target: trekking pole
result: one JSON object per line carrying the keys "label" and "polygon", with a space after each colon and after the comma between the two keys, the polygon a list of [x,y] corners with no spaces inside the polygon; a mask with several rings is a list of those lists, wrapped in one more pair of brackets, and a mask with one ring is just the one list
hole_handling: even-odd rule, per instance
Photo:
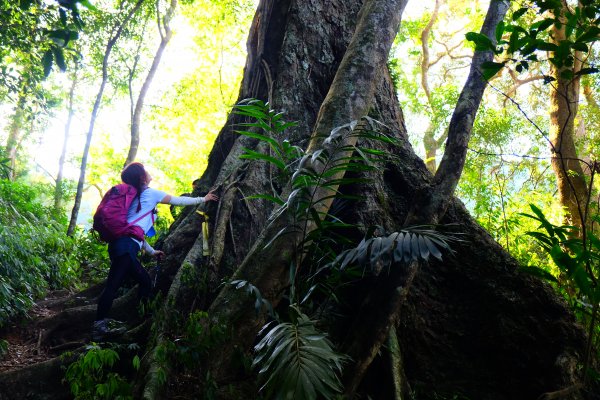
{"label": "trekking pole", "polygon": [[156,261],[155,268],[155,272],[152,284],[152,288],[155,289],[156,287],[158,278],[161,270],[160,265],[158,261]]}

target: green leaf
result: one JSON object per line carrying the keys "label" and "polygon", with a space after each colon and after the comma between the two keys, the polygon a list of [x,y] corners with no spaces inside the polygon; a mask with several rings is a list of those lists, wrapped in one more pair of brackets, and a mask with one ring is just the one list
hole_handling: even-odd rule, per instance
{"label": "green leaf", "polygon": [[545,18],[545,19],[535,22],[531,25],[531,30],[536,30],[537,32],[544,31],[548,28],[554,24],[555,20],[554,18]]}
{"label": "green leaf", "polygon": [[[583,15],[589,19],[595,19],[596,17],[597,10],[592,7],[590,7],[588,6],[583,8]],[[590,0],[592,1],[594,0]]]}
{"label": "green leaf", "polygon": [[537,43],[537,48],[538,50],[547,51],[554,51],[558,50],[558,46],[556,44],[547,42],[545,42],[541,41]]}
{"label": "green leaf", "polygon": [[138,355],[135,355],[132,361],[134,369],[137,370],[139,370],[140,366],[140,359]]}
{"label": "green leaf", "polygon": [[504,67],[505,63],[505,62],[500,63],[489,61],[482,63],[482,68],[483,72],[482,72],[484,79],[489,80],[494,76]]}
{"label": "green leaf", "polygon": [[52,69],[53,59],[53,54],[52,50],[47,50],[44,54],[42,59],[42,63],[44,71],[44,77],[48,77]]}
{"label": "green leaf", "polygon": [[582,43],[576,42],[572,44],[572,48],[575,50],[584,52],[588,52],[589,50],[589,48],[586,44]]}
{"label": "green leaf", "polygon": [[522,16],[528,11],[528,8],[523,7],[514,12],[512,16],[512,20],[515,21],[519,19]]}
{"label": "green leaf", "polygon": [[53,47],[52,49],[56,63],[59,68],[62,72],[65,72],[67,68],[64,57],[63,51],[61,48],[57,47]]}
{"label": "green leaf", "polygon": [[277,148],[278,144],[276,140],[267,136],[257,133],[249,131],[242,131],[236,130],[236,133],[252,138],[254,138],[267,143],[273,148]]}
{"label": "green leaf", "polygon": [[92,11],[100,11],[88,0],[77,0],[77,2],[78,2],[89,10]]}
{"label": "green leaf", "polygon": [[504,21],[500,21],[497,26],[495,32],[495,37],[497,42],[499,42],[502,38],[503,34],[505,30],[505,25]]}
{"label": "green leaf", "polygon": [[593,68],[583,68],[576,73],[575,75],[577,76],[590,74],[594,74],[600,72],[600,69],[595,67],[591,67]]}
{"label": "green leaf", "polygon": [[584,33],[575,40],[575,42],[581,43],[592,42],[597,41],[600,37],[599,38],[600,32],[600,27],[596,26],[590,26]]}
{"label": "green leaf", "polygon": [[243,159],[248,159],[257,161],[258,160],[262,160],[270,163],[274,165],[282,171],[286,169],[285,163],[280,160],[276,158],[244,147],[243,149],[247,152],[239,157]]}
{"label": "green leaf", "polygon": [[[266,333],[255,347],[255,356],[252,364],[254,368],[259,368],[259,379],[264,383],[260,389],[269,398],[330,398],[342,389],[338,376],[341,371],[341,365],[347,357],[337,354],[333,349],[331,343],[324,334],[316,329],[314,322],[294,306],[290,306],[298,316],[291,318],[295,321],[291,323],[286,322],[269,326],[270,330]],[[267,330],[266,325],[261,332]]]}
{"label": "green leaf", "polygon": [[475,50],[480,51],[495,50],[495,47],[490,39],[485,35],[480,33],[472,32],[468,32],[465,36],[467,40],[473,42],[475,45]]}

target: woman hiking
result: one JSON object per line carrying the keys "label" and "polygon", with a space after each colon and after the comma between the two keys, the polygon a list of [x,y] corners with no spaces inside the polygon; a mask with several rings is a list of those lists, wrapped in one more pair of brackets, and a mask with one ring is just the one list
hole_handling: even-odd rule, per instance
{"label": "woman hiking", "polygon": [[[132,235],[120,237],[108,243],[108,249],[111,265],[106,283],[106,287],[99,298],[96,319],[93,324],[92,335],[92,340],[98,341],[110,334],[118,334],[124,331],[123,327],[115,326],[117,322],[107,318],[117,291],[127,277],[132,277],[139,285],[138,297],[144,302],[148,299],[151,289],[151,278],[137,258],[137,254],[142,248],[149,254],[160,260],[164,256],[164,252],[154,249],[144,240],[139,240],[141,233],[137,238]],[[126,166],[121,173],[122,182],[134,187],[137,191],[137,195],[131,203],[127,212],[127,222],[139,231],[138,226],[146,234],[153,229],[155,208],[158,203],[180,206],[196,205],[209,201],[217,201],[218,197],[211,191],[204,197],[192,197],[172,196],[162,191],[148,187],[152,178],[141,163],[135,162]]]}

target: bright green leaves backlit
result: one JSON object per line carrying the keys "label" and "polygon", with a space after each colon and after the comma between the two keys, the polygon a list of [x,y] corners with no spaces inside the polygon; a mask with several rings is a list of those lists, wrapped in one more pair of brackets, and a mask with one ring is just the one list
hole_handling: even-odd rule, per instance
{"label": "bright green leaves backlit", "polygon": [[[571,79],[577,76],[600,72],[596,65],[585,65],[579,69],[574,69],[577,60],[587,60],[590,54],[591,46],[600,39],[600,4],[592,0],[581,1],[575,6],[564,6],[560,0],[532,1],[531,5],[514,10],[510,21],[498,25],[495,44],[488,38],[473,32],[468,33],[466,38],[475,44],[476,50],[491,50],[503,60],[499,62],[487,63],[484,67],[484,76],[489,80],[508,64],[514,65],[515,70],[519,73],[528,70],[533,62],[547,61],[560,70],[560,78]],[[555,77],[547,76],[546,82],[553,81]]]}

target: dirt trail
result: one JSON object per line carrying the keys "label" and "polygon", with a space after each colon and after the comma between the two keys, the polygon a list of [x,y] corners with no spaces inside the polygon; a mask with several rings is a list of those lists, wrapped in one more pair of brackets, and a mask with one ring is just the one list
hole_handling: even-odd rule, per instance
{"label": "dirt trail", "polygon": [[[0,400],[25,399],[48,400],[70,398],[69,391],[63,381],[65,367],[73,362],[91,340],[91,327],[96,314],[96,306],[97,298],[103,289],[103,283],[77,293],[62,291],[51,292],[31,309],[27,317],[0,330],[0,339],[8,341],[8,351],[0,360]],[[150,324],[148,319],[142,318],[137,311],[137,288],[124,289],[121,296],[114,300],[110,317],[124,321],[130,330],[120,337],[116,342],[137,343],[144,343],[147,337]]]}
{"label": "dirt trail", "polygon": [[26,317],[13,323],[4,329],[0,331],[0,338],[8,342],[7,354],[0,358],[0,372],[23,368],[30,365],[39,363],[55,357],[60,354],[56,354],[58,349],[49,342],[43,342],[44,331],[40,326],[40,322],[51,318],[57,315],[62,311],[64,306],[74,297],[74,294],[65,290],[61,290],[48,293],[44,299],[35,304]]}

